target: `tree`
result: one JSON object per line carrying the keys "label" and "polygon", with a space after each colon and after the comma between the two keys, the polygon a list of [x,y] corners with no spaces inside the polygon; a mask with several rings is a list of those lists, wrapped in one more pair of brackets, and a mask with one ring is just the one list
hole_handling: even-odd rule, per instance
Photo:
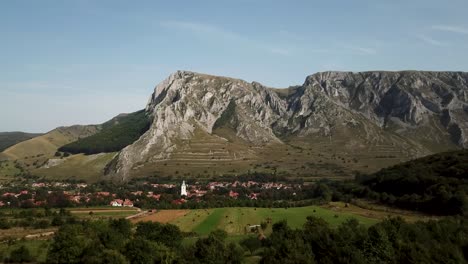
{"label": "tree", "polygon": [[125,247],[124,254],[128,260],[132,263],[147,264],[145,263],[152,264],[157,257],[158,248],[155,243],[147,240],[140,237],[141,238],[136,238],[129,241]]}
{"label": "tree", "polygon": [[261,242],[258,238],[253,236],[249,236],[249,237],[241,241],[240,244],[244,249],[249,251],[250,253],[251,254],[261,247]]}
{"label": "tree", "polygon": [[102,261],[99,263],[106,264],[127,264],[128,262],[124,255],[123,255],[119,252],[115,250],[107,249],[105,249],[102,253],[100,261]]}
{"label": "tree", "polygon": [[55,236],[48,253],[47,260],[48,263],[80,263],[83,252],[89,242],[89,239],[83,235],[83,228],[79,225],[66,225],[61,227]]}
{"label": "tree", "polygon": [[213,264],[224,263],[242,263],[244,253],[240,247],[233,244],[226,245],[227,232],[221,230],[215,230],[208,235],[208,237],[199,239],[195,244],[189,251],[194,254],[190,255],[187,261],[192,262]]}
{"label": "tree", "polygon": [[23,245],[18,248],[14,250],[10,253],[10,256],[9,261],[15,263],[33,262],[33,258],[30,253],[29,249]]}
{"label": "tree", "polygon": [[178,227],[174,225],[170,224],[163,224],[155,222],[141,222],[137,224],[136,235],[137,237],[141,237],[152,241],[161,243],[169,247],[174,248],[179,247],[181,243],[183,238],[182,233]]}

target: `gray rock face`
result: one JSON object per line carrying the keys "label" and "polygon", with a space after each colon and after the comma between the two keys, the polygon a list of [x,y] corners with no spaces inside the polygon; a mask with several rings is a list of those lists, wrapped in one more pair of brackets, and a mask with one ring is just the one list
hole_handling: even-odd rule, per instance
{"label": "gray rock face", "polygon": [[336,103],[354,112],[362,115],[383,128],[388,128],[393,122],[402,127],[408,126],[412,127],[426,126],[430,119],[437,118],[456,144],[462,147],[468,147],[467,128],[468,117],[466,110],[468,106],[468,73],[458,72],[428,72],[406,71],[404,72],[370,72],[356,73],[334,72],[319,73],[308,77],[304,85],[309,88],[320,91]]}
{"label": "gray rock face", "polygon": [[[198,128],[212,135],[216,129],[227,127],[240,139],[250,145],[261,146],[277,143],[281,144],[286,138],[297,137],[304,137],[311,134],[329,136],[346,127],[354,127],[361,124],[365,127],[375,126],[384,131],[391,131],[418,143],[418,128],[435,135],[428,135],[429,141],[449,139],[460,147],[468,147],[468,73],[442,72],[367,72],[360,73],[342,72],[328,72],[318,73],[307,77],[303,85],[281,90],[268,88],[258,83],[248,83],[241,80],[182,71],[178,71],[157,85],[145,109],[152,117],[152,126],[138,141],[122,150],[116,162],[113,173],[125,179],[132,174],[132,170],[158,160],[170,159],[173,152],[180,146],[180,142],[191,139]],[[364,129],[370,138],[374,136],[375,129]],[[427,148],[421,143],[421,149]]]}

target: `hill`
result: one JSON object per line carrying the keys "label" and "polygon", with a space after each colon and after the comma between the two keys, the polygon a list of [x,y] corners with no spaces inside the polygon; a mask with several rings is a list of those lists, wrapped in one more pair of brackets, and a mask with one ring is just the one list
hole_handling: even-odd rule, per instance
{"label": "hill", "polygon": [[7,159],[11,161],[16,161],[26,170],[30,170],[38,168],[44,164],[55,155],[59,147],[79,139],[79,138],[86,137],[95,133],[99,130],[99,127],[95,125],[83,126],[78,125],[74,126],[57,128],[45,134],[22,142],[10,147],[3,151],[0,155],[3,159]]}
{"label": "hill", "polygon": [[468,214],[468,150],[448,152],[433,155],[410,161],[381,170],[373,174],[357,177],[358,181],[368,187],[372,190],[381,194],[381,200],[387,203],[414,210],[421,210],[429,213],[446,215],[461,214]]}
{"label": "hill", "polygon": [[59,151],[75,154],[81,153],[88,154],[107,153],[119,151],[128,145],[132,144],[135,141],[144,133],[149,129],[150,122],[144,110],[142,110],[133,113],[120,115],[101,125],[101,130],[98,132],[88,137],[82,138],[63,146],[59,148]]}
{"label": "hill", "polygon": [[9,147],[14,145],[18,143],[38,136],[43,135],[39,133],[34,133],[14,132],[0,132],[0,152],[1,152]]}

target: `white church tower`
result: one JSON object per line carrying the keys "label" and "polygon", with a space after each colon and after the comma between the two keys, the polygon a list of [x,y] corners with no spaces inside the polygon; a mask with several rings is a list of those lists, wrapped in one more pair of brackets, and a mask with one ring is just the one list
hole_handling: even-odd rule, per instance
{"label": "white church tower", "polygon": [[181,196],[187,196],[186,185],[184,180],[181,186]]}

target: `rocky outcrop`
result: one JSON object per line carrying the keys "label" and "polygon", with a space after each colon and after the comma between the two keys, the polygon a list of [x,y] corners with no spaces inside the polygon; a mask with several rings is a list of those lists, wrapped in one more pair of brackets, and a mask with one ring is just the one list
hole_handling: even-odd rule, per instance
{"label": "rocky outcrop", "polygon": [[[233,132],[237,138],[250,145],[257,146],[279,143],[288,138],[295,137],[304,137],[312,134],[328,136],[347,127],[354,127],[362,125],[370,138],[374,136],[375,129],[367,129],[375,125],[383,131],[388,130],[409,138],[418,144],[417,136],[412,136],[411,132],[418,128],[431,127],[434,133],[438,133],[437,138],[450,138],[454,144],[463,147],[468,146],[468,119],[468,74],[452,72],[365,72],[361,73],[341,72],[324,72],[309,76],[303,85],[281,90],[272,89],[255,82],[251,83],[236,79],[206,75],[179,70],[157,85],[146,107],[147,113],[151,116],[152,122],[151,128],[137,141],[123,150],[115,161],[111,173],[125,179],[132,174],[132,170],[159,160],[170,159],[172,154],[183,142],[192,138],[197,128],[214,135],[217,129],[226,128]],[[435,129],[433,123],[437,119],[437,124]],[[426,147],[421,143],[421,148]]]}

